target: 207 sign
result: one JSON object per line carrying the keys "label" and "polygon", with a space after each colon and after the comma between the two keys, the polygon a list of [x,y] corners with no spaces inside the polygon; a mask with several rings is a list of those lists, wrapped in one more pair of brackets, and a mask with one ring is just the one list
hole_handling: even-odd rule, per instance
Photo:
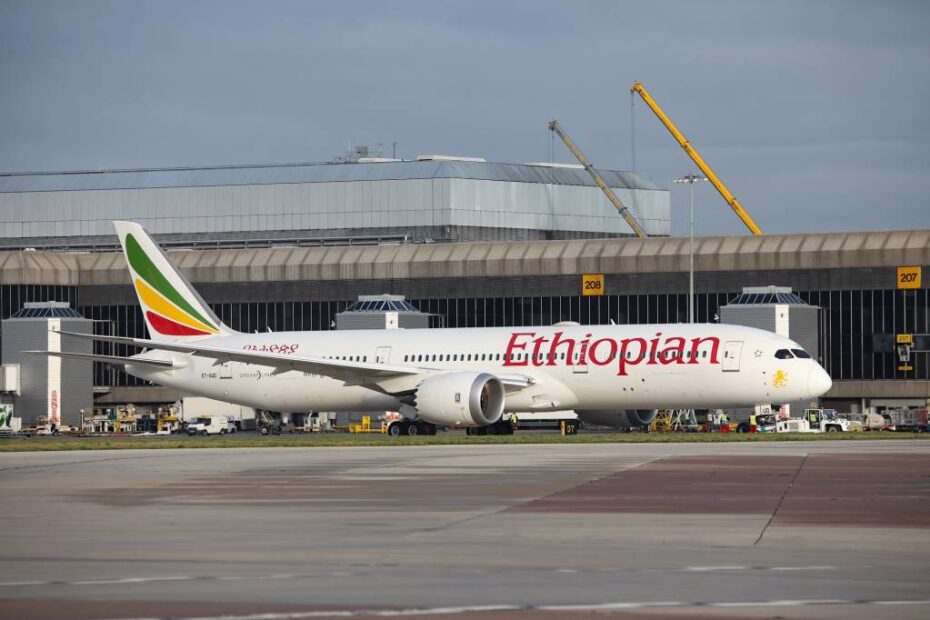
{"label": "207 sign", "polygon": [[897,268],[897,289],[917,289],[921,288],[921,266],[904,266]]}

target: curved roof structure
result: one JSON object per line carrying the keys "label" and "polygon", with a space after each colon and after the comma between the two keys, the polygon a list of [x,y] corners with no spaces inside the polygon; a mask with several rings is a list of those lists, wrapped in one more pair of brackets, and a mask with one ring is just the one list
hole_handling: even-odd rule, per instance
{"label": "curved roof structure", "polygon": [[[372,163],[310,163],[115,170],[92,170],[57,172],[0,173],[0,193],[62,191],[253,185],[454,178],[578,186],[595,186],[594,182],[583,169],[522,164],[447,160],[422,160]],[[606,183],[615,188],[662,190],[668,189],[638,174],[624,171],[599,170]]]}
{"label": "curved roof structure", "polygon": [[[688,271],[688,240],[684,238],[648,238],[474,243],[357,246],[298,247],[173,251],[168,254],[193,282],[231,282],[387,280],[397,278],[526,277],[591,273],[651,274]],[[888,268],[904,265],[930,265],[930,229],[897,231],[706,237],[695,239],[695,271],[703,272]],[[122,285],[128,282],[124,257],[118,253],[89,253],[10,251],[0,253],[0,281],[7,284],[30,283],[77,285]]]}

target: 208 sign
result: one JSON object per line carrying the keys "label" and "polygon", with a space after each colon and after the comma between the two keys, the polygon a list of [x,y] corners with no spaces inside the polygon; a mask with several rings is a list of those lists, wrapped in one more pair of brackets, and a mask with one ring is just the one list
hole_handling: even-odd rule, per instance
{"label": "208 sign", "polygon": [[582,296],[600,296],[604,294],[604,274],[584,274],[582,277]]}

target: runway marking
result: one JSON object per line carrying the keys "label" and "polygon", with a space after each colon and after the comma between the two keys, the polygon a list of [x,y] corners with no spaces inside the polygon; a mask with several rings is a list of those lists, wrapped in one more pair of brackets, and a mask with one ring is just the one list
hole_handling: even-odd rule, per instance
{"label": "runway marking", "polygon": [[[324,577],[354,577],[361,573],[346,571],[327,571],[315,573],[278,573],[262,575],[182,575],[108,578],[73,580],[29,580],[0,582],[0,588],[15,587],[84,586],[114,585],[170,581],[230,581],[253,580],[297,580]],[[735,571],[828,571],[839,570],[836,566],[817,565],[807,566],[757,566],[722,565],[718,566],[695,566],[667,569],[645,569],[641,572],[693,572],[697,573]],[[586,572],[613,572],[628,573],[630,569],[611,568],[591,571],[569,568],[550,569],[555,573],[564,574],[580,574]],[[484,574],[490,572],[484,569],[472,569],[467,572],[474,574]]]}
{"label": "runway marking", "polygon": [[155,577],[133,577],[109,579],[85,580],[62,582],[50,582],[59,585],[76,585],[80,586],[87,585],[102,585],[142,583],[161,581],[185,581],[198,579],[197,577],[185,576],[157,576]]}
{"label": "runway marking", "polygon": [[[812,599],[808,600],[777,600],[753,602],[726,602],[708,603],[707,606],[722,608],[741,607],[758,607],[762,606],[789,607],[801,606],[822,605],[856,604],[857,601],[838,599]],[[859,603],[871,603],[871,601],[863,601]]]}
{"label": "runway marking", "polygon": [[688,603],[677,601],[659,601],[655,602],[619,602],[596,604],[556,605],[551,605],[528,607],[523,609],[550,611],[600,611],[607,610],[638,609],[652,607],[676,607],[687,606]]}
{"label": "runway marking", "polygon": [[836,566],[819,565],[803,566],[750,566],[723,565],[719,566],[692,566],[677,570],[688,572],[703,572],[726,571],[763,571],[767,570],[776,571],[826,571],[837,570]]}
{"label": "runway marking", "polygon": [[[456,615],[470,613],[515,611],[603,611],[677,607],[729,608],[750,607],[793,607],[839,605],[873,605],[880,606],[903,605],[930,605],[930,599],[901,600],[798,599],[791,600],[712,602],[656,601],[628,602],[615,602],[588,604],[544,605],[495,605],[394,609],[362,609],[348,610],[342,609],[284,612],[273,612],[248,614],[192,617],[186,620],[292,620],[340,617],[352,618],[365,617],[411,617],[427,615]],[[157,620],[147,617],[119,619],[122,620]]]}

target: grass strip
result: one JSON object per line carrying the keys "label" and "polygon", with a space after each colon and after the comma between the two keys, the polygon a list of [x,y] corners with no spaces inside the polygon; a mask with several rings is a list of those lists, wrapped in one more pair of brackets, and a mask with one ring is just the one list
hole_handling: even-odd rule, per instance
{"label": "grass strip", "polygon": [[239,434],[231,436],[172,436],[164,437],[142,436],[112,437],[17,437],[0,440],[0,452],[142,449],[219,448],[295,448],[424,446],[437,445],[548,444],[646,444],[681,443],[754,443],[808,441],[865,441],[885,439],[902,440],[930,440],[930,434],[895,432],[743,434],[695,433],[585,433],[564,437],[556,433],[536,432],[522,432],[508,436],[468,436],[458,433],[440,433],[436,436],[394,437],[378,434],[367,435],[339,433],[335,434],[298,434],[265,437],[251,434]]}

